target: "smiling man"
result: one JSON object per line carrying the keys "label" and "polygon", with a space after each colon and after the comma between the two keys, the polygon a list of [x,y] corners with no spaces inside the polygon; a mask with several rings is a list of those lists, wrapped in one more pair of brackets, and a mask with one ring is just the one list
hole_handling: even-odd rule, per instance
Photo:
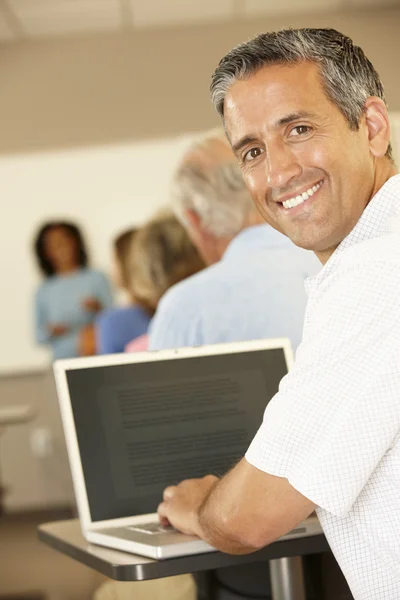
{"label": "smiling man", "polygon": [[266,410],[263,422],[246,455],[223,479],[210,476],[166,488],[159,516],[187,533],[194,533],[225,552],[246,553],[263,547],[291,529],[316,509],[329,542],[357,600],[398,600],[400,596],[400,233],[400,181],[391,154],[387,109],[380,78],[362,51],[345,36],[331,29],[303,29],[264,34],[234,49],[220,62],[212,80],[212,97],[257,208],[267,222],[302,247],[314,251],[325,267],[307,283],[309,300],[303,337],[294,366]]}

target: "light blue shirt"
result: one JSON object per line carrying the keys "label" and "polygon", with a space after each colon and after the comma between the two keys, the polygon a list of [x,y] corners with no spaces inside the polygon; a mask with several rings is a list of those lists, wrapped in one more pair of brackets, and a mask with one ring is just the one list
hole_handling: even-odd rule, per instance
{"label": "light blue shirt", "polygon": [[304,285],[305,279],[316,274],[321,268],[321,264],[312,252],[298,248],[286,237],[267,225],[258,225],[246,229],[239,233],[229,245],[221,261],[172,287],[162,299],[150,327],[150,350],[266,338],[289,337],[295,350],[301,341],[307,298]]}
{"label": "light blue shirt", "polygon": [[98,350],[98,354],[103,354],[122,353],[129,342],[147,333],[151,317],[147,311],[139,306],[129,306],[109,309],[100,314],[96,321],[96,327]]}
{"label": "light blue shirt", "polygon": [[[74,357],[78,356],[78,349],[79,331],[83,326],[88,325],[94,321],[96,314],[85,309],[82,305],[83,300],[90,298],[98,300],[103,308],[109,308],[112,304],[112,295],[110,285],[104,274],[98,271],[87,268],[83,268],[68,274],[51,276],[44,281],[37,290],[35,302],[36,322],[36,342],[43,344],[49,344],[53,354],[53,359]],[[64,335],[51,337],[48,327],[55,324],[68,326],[68,331]]]}

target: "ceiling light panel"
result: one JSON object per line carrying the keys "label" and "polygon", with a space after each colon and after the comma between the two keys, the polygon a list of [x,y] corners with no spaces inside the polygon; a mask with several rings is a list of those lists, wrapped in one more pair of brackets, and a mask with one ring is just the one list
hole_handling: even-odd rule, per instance
{"label": "ceiling light panel", "polygon": [[12,0],[12,10],[21,23],[27,34],[33,36],[52,35],[92,30],[106,30],[118,28],[121,24],[121,16],[119,0]]}
{"label": "ceiling light panel", "polygon": [[226,19],[233,17],[233,4],[232,0],[201,0],[197,2],[189,0],[130,0],[131,4],[134,23],[135,27],[143,27],[164,26],[180,24],[197,23]]}

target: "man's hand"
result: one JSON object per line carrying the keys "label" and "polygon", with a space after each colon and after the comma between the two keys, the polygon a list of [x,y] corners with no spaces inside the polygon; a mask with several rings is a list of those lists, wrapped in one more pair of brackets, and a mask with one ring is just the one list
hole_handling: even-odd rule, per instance
{"label": "man's hand", "polygon": [[162,523],[170,523],[183,532],[196,535],[217,549],[230,554],[244,554],[253,552],[274,541],[295,527],[315,510],[316,505],[291,486],[287,479],[266,473],[252,466],[244,457],[231,471],[220,480],[212,476],[183,482],[177,486],[166,488],[164,495],[164,501],[159,507],[158,512]]}
{"label": "man's hand", "polygon": [[167,487],[164,491],[163,496],[163,501],[158,508],[158,514],[161,522],[165,525],[170,524],[184,533],[195,535],[201,537],[201,530],[198,518],[200,509],[219,479],[211,474],[200,479],[192,479],[183,481],[179,485]]}

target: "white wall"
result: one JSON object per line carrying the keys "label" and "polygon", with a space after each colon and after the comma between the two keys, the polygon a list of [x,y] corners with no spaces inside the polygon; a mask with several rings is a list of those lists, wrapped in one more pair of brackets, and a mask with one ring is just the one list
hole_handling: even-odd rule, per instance
{"label": "white wall", "polygon": [[0,179],[4,201],[2,233],[0,237],[0,269],[3,289],[0,316],[1,343],[0,348],[0,374],[43,368],[50,361],[47,352],[37,347],[33,338],[33,294],[40,279],[32,251],[32,241],[35,231],[43,220],[63,217],[77,221],[83,228],[88,240],[94,266],[110,271],[111,240],[118,231],[135,224],[140,224],[167,200],[170,176],[191,136],[177,138],[125,145],[92,148],[59,152],[19,155],[0,158]]}

